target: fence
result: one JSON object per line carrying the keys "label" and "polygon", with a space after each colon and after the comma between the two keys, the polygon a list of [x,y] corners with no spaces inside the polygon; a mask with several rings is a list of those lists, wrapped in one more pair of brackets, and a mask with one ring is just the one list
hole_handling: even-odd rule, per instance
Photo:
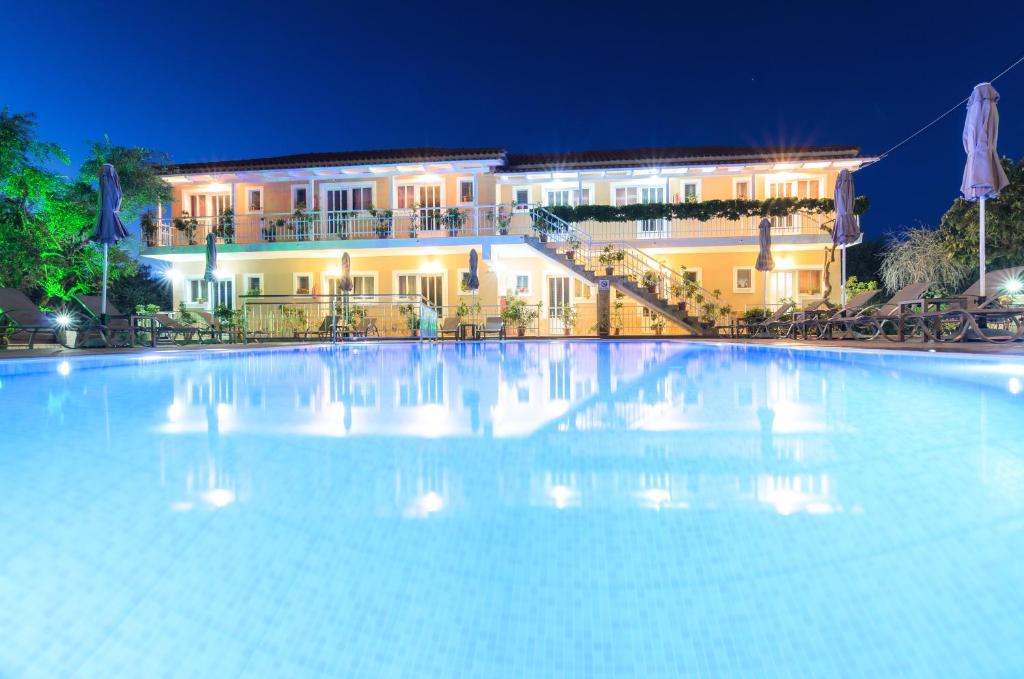
{"label": "fence", "polygon": [[293,340],[312,340],[333,341],[364,338],[408,338],[429,339],[437,337],[438,319],[437,312],[423,297],[416,295],[376,295],[356,296],[342,295],[290,295],[245,297],[243,303],[243,336],[246,341]]}

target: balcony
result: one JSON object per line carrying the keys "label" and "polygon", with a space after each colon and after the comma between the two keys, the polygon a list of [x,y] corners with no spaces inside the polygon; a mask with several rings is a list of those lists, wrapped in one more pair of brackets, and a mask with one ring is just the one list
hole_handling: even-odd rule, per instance
{"label": "balcony", "polygon": [[223,242],[245,244],[288,242],[383,239],[443,238],[521,234],[529,232],[531,221],[527,208],[505,206],[488,206],[438,207],[394,210],[318,211],[286,213],[228,214],[212,217],[183,216],[158,220],[157,232],[149,243],[150,247],[202,245],[210,232]]}
{"label": "balcony", "polygon": [[[532,220],[527,207],[508,205],[438,207],[409,209],[245,214],[208,217],[183,216],[158,220],[156,232],[148,241],[149,248],[192,246],[202,245],[210,232],[222,242],[238,244],[289,243],[328,241],[396,239],[427,239],[490,236],[520,236],[532,233]],[[671,219],[638,220],[618,222],[584,221],[576,225],[596,241],[694,241],[757,238],[760,217],[744,217],[737,219],[716,218],[707,221]],[[792,214],[771,219],[773,237],[802,236],[812,241],[829,239],[828,234],[820,228],[835,217],[830,214]]]}

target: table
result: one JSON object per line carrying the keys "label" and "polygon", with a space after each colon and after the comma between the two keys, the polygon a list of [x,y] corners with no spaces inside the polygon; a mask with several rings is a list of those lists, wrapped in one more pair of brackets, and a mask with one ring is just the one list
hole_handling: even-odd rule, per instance
{"label": "table", "polygon": [[470,339],[475,340],[479,339],[478,328],[477,323],[470,323],[462,322],[458,328],[458,336],[460,340],[465,340]]}

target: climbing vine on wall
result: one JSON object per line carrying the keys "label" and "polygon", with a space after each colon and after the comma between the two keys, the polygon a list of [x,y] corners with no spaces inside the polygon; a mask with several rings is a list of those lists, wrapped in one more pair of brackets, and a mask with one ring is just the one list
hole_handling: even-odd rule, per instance
{"label": "climbing vine on wall", "polygon": [[[568,222],[598,221],[603,222],[621,222],[652,219],[680,219],[704,221],[719,218],[735,220],[744,217],[766,217],[783,216],[795,213],[816,214],[827,214],[834,211],[834,201],[829,199],[774,198],[763,200],[712,200],[677,203],[652,203],[621,206],[595,205],[567,206],[553,206],[546,209]],[[857,215],[865,212],[870,204],[865,196],[858,196],[855,201],[854,211]]]}

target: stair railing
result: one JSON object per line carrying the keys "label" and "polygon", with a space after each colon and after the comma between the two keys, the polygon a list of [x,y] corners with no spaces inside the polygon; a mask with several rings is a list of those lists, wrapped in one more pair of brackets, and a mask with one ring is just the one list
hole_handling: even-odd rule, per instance
{"label": "stair railing", "polygon": [[[531,208],[534,230],[547,235],[547,241],[563,244],[576,241],[574,260],[601,275],[607,266],[599,261],[603,248],[608,247],[613,251],[622,253],[622,259],[613,264],[613,273],[630,278],[639,286],[643,287],[642,277],[646,271],[651,270],[659,274],[659,282],[656,288],[656,294],[667,302],[672,298],[672,288],[677,287],[687,291],[688,287],[683,275],[627,242],[602,242],[597,246],[589,234],[542,207]],[[697,292],[707,299],[714,298],[714,293],[697,285]]]}

